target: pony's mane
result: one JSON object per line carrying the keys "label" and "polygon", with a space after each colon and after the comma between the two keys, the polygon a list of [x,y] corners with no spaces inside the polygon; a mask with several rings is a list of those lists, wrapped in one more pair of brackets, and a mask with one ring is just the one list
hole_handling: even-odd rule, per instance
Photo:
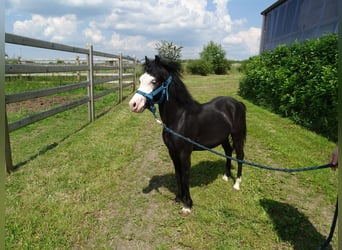
{"label": "pony's mane", "polygon": [[163,59],[162,60],[159,56],[155,56],[155,60],[150,60],[146,57],[145,56],[144,71],[156,77],[163,77],[166,79],[159,79],[165,81],[168,76],[170,74],[180,79],[182,77],[181,70],[181,65],[179,62]]}
{"label": "pony's mane", "polygon": [[162,59],[158,56],[155,56],[155,60],[150,60],[145,56],[145,61],[144,68],[146,72],[154,76],[159,82],[163,82],[171,75],[173,78],[173,82],[170,87],[170,93],[177,101],[182,106],[187,109],[197,110],[199,108],[198,102],[194,100],[185,85],[182,81],[181,65],[179,62]]}

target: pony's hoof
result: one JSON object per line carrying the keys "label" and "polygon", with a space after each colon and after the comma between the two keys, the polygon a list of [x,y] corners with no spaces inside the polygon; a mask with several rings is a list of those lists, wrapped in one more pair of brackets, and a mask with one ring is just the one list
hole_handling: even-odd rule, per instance
{"label": "pony's hoof", "polygon": [[240,190],[240,186],[238,184],[234,184],[233,188],[238,191]]}
{"label": "pony's hoof", "polygon": [[222,178],[224,181],[228,182],[229,178],[225,173]]}
{"label": "pony's hoof", "polygon": [[235,190],[240,190],[241,177],[239,178],[237,178],[235,183],[233,187]]}
{"label": "pony's hoof", "polygon": [[182,210],[182,214],[185,215],[189,215],[191,213],[191,209],[187,207],[183,207]]}

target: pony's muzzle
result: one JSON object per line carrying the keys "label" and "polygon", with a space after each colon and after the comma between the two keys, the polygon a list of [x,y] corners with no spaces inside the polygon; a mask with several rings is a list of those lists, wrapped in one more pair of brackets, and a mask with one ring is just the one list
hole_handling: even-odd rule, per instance
{"label": "pony's muzzle", "polygon": [[139,113],[144,111],[146,107],[146,98],[138,94],[135,94],[132,98],[129,103],[130,110],[133,112]]}

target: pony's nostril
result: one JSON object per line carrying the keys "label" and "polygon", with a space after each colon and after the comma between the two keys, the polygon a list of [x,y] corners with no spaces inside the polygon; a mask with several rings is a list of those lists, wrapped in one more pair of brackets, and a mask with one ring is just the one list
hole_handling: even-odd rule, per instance
{"label": "pony's nostril", "polygon": [[135,101],[132,105],[133,108],[136,108],[137,105]]}

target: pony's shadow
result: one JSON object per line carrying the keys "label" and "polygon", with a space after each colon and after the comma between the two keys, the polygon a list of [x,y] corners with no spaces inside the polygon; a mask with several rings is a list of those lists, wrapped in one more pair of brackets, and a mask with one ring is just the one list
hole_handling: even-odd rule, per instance
{"label": "pony's shadow", "polygon": [[[217,179],[219,175],[223,175],[225,168],[225,161],[221,160],[216,161],[203,161],[191,167],[190,176],[190,187],[203,186],[208,185]],[[167,173],[169,174],[159,175],[153,176],[150,180],[148,186],[143,189],[143,193],[148,193],[154,190],[159,191],[159,188],[164,187],[168,189],[172,193],[176,194],[176,181],[174,173]]]}
{"label": "pony's shadow", "polygon": [[[319,233],[306,216],[302,213],[296,208],[288,204],[268,199],[260,199],[260,204],[268,214],[272,221],[274,229],[278,235],[281,240],[291,243],[291,244],[295,250],[316,249],[327,239],[323,235]],[[324,249],[328,250],[332,249],[331,245],[329,245]]]}

